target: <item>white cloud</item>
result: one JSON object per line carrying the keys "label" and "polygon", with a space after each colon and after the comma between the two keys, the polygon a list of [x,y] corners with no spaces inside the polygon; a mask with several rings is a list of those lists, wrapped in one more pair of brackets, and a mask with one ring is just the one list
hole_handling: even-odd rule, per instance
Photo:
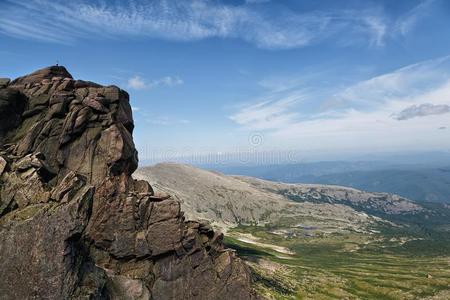
{"label": "white cloud", "polygon": [[450,56],[439,58],[421,62],[404,67],[389,73],[383,74],[354,84],[331,96],[328,100],[323,103],[322,108],[326,110],[341,108],[373,109],[393,99],[406,98],[422,94],[427,91],[435,89],[445,83],[450,77]]}
{"label": "white cloud", "polygon": [[296,145],[305,149],[327,149],[331,151],[340,150],[344,151],[353,150],[369,151],[373,152],[397,150],[424,150],[429,149],[440,150],[450,147],[450,141],[442,136],[443,131],[436,131],[436,127],[444,123],[448,123],[448,116],[444,114],[435,115],[431,118],[417,118],[411,119],[407,122],[400,122],[392,118],[392,113],[414,104],[418,104],[426,99],[431,103],[438,105],[447,101],[446,105],[450,105],[450,81],[435,90],[424,93],[411,98],[406,103],[404,99],[393,99],[370,111],[365,111],[353,109],[348,109],[333,117],[312,119],[294,122],[279,130],[274,130],[265,135],[273,139],[274,143],[288,143],[291,147]]}
{"label": "white cloud", "polygon": [[296,12],[280,6],[270,12],[261,7],[247,3],[240,5],[231,5],[209,0],[176,1],[154,1],[132,0],[120,2],[113,2],[78,0],[69,1],[55,0],[32,0],[26,1],[8,0],[0,5],[0,32],[16,37],[54,42],[72,43],[79,38],[106,37],[122,36],[158,38],[181,41],[197,40],[215,37],[224,38],[238,38],[254,44],[262,48],[275,49],[298,48],[319,42],[332,36],[347,41],[369,39],[372,46],[383,46],[386,33],[386,22],[382,13],[371,8],[364,11],[340,10],[332,10],[301,12]]}
{"label": "white cloud", "polygon": [[150,89],[162,86],[166,86],[169,87],[180,85],[184,83],[184,81],[178,77],[166,76],[159,79],[146,82],[145,82],[140,76],[136,75],[134,76],[128,80],[128,87],[132,89],[138,89],[136,90],[145,89]]}
{"label": "white cloud", "polygon": [[133,89],[143,89],[147,86],[146,85],[143,80],[142,80],[140,76],[134,76],[128,80],[128,87],[132,88]]}
{"label": "white cloud", "polygon": [[[416,148],[442,149],[442,147],[450,147],[450,140],[442,137],[444,131],[435,129],[449,122],[446,112],[450,112],[450,56],[418,63],[356,83],[337,92],[332,88],[322,95],[305,93],[308,81],[301,80],[299,85],[289,83],[285,85],[269,84],[271,101],[244,107],[231,116],[232,120],[245,129],[263,131],[268,144],[313,150],[326,148],[332,150],[358,149],[377,150],[404,150],[412,147]],[[428,118],[413,118],[413,114],[419,116],[434,115]],[[312,102],[317,104],[316,110],[310,108]],[[408,119],[408,122],[398,122],[398,119]],[[295,100],[287,101],[290,94]],[[295,97],[301,93],[300,101]]]}

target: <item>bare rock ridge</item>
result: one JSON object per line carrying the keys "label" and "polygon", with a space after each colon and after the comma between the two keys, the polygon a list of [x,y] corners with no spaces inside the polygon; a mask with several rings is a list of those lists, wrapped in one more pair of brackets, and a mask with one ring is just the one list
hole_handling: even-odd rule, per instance
{"label": "bare rock ridge", "polygon": [[137,167],[137,153],[132,139],[133,122],[128,93],[114,86],[103,86],[87,81],[75,80],[63,66],[52,66],[14,80],[0,79],[0,298],[11,299],[254,299],[249,272],[241,260],[222,245],[223,235],[214,232],[208,224],[185,220],[179,203],[172,199],[158,197],[147,182],[132,179],[131,175]]}

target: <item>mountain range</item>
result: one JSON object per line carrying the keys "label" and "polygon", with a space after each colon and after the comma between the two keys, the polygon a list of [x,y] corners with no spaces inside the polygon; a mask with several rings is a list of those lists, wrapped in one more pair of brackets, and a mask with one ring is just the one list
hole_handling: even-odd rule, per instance
{"label": "mountain range", "polygon": [[140,168],[132,175],[138,179],[148,181],[158,190],[171,195],[181,202],[182,207],[188,218],[212,220],[213,224],[225,230],[230,227],[249,224],[260,225],[275,223],[281,219],[290,218],[309,222],[315,226],[319,224],[326,227],[330,227],[332,222],[340,229],[343,225],[362,229],[358,224],[369,224],[375,222],[401,222],[405,220],[428,223],[429,218],[436,221],[445,219],[448,207],[440,204],[432,205],[411,200],[394,194],[375,192],[369,192],[336,185],[312,184],[292,184],[269,181],[246,176],[226,175],[214,171],[210,171],[183,164],[169,163],[162,163],[148,167]]}
{"label": "mountain range", "polygon": [[383,192],[397,194],[410,199],[422,202],[450,203],[450,162],[447,155],[434,155],[435,159],[412,157],[410,161],[403,159],[384,161],[380,160],[366,161],[328,161],[293,164],[263,165],[205,165],[200,167],[219,171],[225,174],[250,176],[268,180],[290,183],[311,183],[346,186],[372,192]]}

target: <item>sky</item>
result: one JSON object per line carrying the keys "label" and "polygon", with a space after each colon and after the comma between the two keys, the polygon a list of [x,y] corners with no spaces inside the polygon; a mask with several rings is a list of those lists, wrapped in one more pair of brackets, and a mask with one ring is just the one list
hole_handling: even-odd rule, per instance
{"label": "sky", "polygon": [[134,139],[141,161],[166,161],[181,156],[209,156],[242,153],[271,153],[289,160],[289,152],[301,153],[303,160],[314,159],[326,160],[345,155],[411,151],[450,151],[450,1],[443,0],[315,1],[252,0],[230,1],[211,1],[71,0],[0,0],[0,77],[13,78],[56,63],[64,65],[75,78],[94,81],[106,85],[116,85],[129,92],[135,123]]}

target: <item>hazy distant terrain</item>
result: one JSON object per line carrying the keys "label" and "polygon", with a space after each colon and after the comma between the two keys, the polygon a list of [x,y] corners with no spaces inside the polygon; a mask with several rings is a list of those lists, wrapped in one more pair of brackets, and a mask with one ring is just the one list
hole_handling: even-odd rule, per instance
{"label": "hazy distant terrain", "polygon": [[[399,215],[415,215],[426,212],[425,208],[405,198],[384,193],[370,193],[350,188],[335,186],[304,184],[284,184],[261,180],[255,178],[239,176],[228,176],[182,164],[166,163],[138,169],[134,174],[134,178],[146,180],[156,188],[171,195],[182,203],[183,210],[189,218],[212,220],[215,225],[226,229],[231,226],[255,224],[260,225],[274,223],[283,218],[309,219],[309,225],[315,226],[338,227],[353,227],[361,230],[368,225],[386,216]],[[376,218],[367,215],[372,213]]]}
{"label": "hazy distant terrain", "polygon": [[426,164],[395,164],[391,162],[374,161],[358,162],[341,162],[325,162],[260,166],[208,166],[209,168],[217,170],[227,174],[250,176],[273,181],[292,183],[306,183],[329,184],[346,186],[368,191],[394,193],[418,201],[431,202],[450,203],[450,165]]}
{"label": "hazy distant terrain", "polygon": [[349,186],[369,191],[380,191],[399,194],[405,197],[419,201],[435,202],[450,203],[450,166],[441,168],[431,169],[403,170],[357,171],[324,175],[315,177],[308,180],[302,180],[302,182],[314,182],[326,184],[332,184]]}

